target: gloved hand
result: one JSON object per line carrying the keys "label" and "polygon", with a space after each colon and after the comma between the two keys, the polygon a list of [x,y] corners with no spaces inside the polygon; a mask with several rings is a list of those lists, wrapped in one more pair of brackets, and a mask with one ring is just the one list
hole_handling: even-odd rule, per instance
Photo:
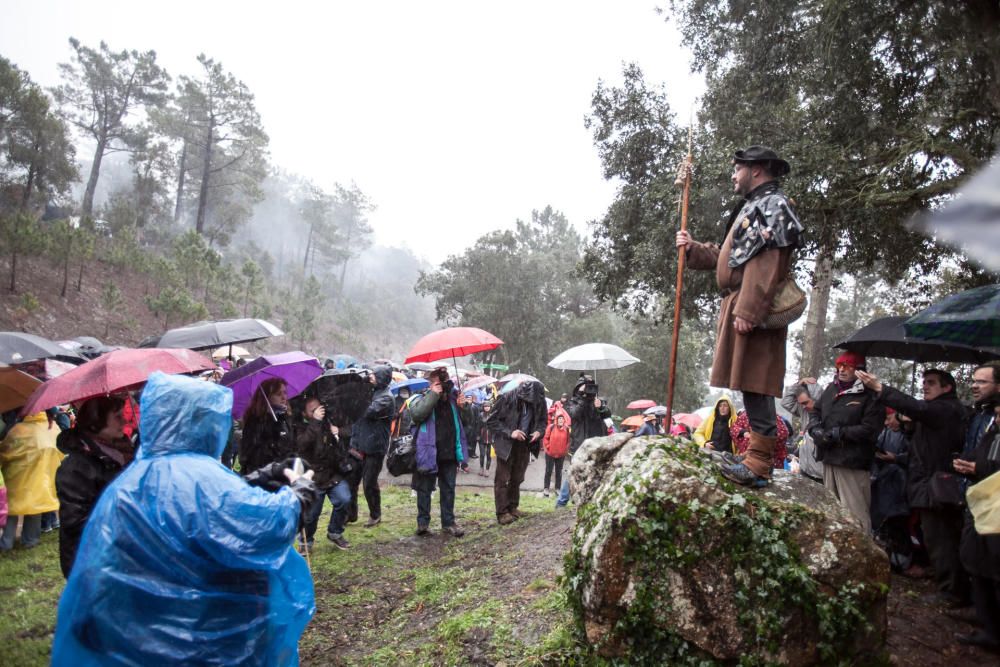
{"label": "gloved hand", "polygon": [[244,480],[249,484],[266,490],[272,492],[278,491],[284,485],[288,483],[283,473],[284,468],[289,467],[282,462],[276,462],[265,466],[244,476]]}
{"label": "gloved hand", "polygon": [[817,445],[821,445],[825,444],[825,440],[824,433],[823,429],[819,426],[813,426],[808,432],[813,441]]}
{"label": "gloved hand", "polygon": [[840,433],[840,427],[833,427],[833,428],[826,430],[823,435],[823,444],[828,445],[834,445],[839,443],[841,438]]}
{"label": "gloved hand", "polygon": [[[289,482],[283,472],[285,468],[293,468],[295,457],[289,457],[282,461],[269,464],[256,471],[254,471],[244,477],[245,481],[249,484],[272,492],[276,492]],[[300,459],[303,465],[304,471],[308,471],[312,468],[305,459]]]}
{"label": "gloved hand", "polygon": [[312,480],[310,476],[302,475],[297,478],[289,485],[292,492],[299,499],[301,510],[301,515],[308,518],[311,507],[322,497],[320,490]]}

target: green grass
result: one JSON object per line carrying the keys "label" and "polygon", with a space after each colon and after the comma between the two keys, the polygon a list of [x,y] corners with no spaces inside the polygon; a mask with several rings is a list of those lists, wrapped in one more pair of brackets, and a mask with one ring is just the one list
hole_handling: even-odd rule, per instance
{"label": "green grass", "polygon": [[36,548],[24,550],[18,546],[10,552],[0,553],[0,642],[0,665],[32,666],[48,664],[58,602],[65,582],[60,570],[58,551],[58,532],[43,533],[40,544]]}
{"label": "green grass", "polygon": [[[327,619],[350,624],[352,652],[342,656],[329,627],[316,622],[307,626],[299,647],[313,655],[335,656],[348,664],[400,666],[464,664],[474,644],[488,662],[552,664],[552,657],[573,649],[577,641],[561,587],[551,578],[536,578],[519,591],[491,591],[489,573],[516,567],[520,559],[531,558],[531,544],[512,545],[509,528],[496,524],[491,488],[459,489],[455,506],[457,520],[471,530],[465,539],[435,535],[430,557],[414,535],[417,507],[408,487],[382,488],[383,521],[377,528],[363,529],[365,502],[361,501],[362,517],[345,532],[353,548],[341,552],[324,538],[331,508],[326,504],[310,559],[319,607]],[[44,534],[39,547],[0,554],[0,664],[27,667],[48,664],[58,602],[65,582],[59,569],[57,532]],[[539,641],[526,646],[518,637],[518,630],[529,616],[545,618]],[[531,514],[552,512],[552,501],[529,493],[522,496],[521,508]],[[353,625],[355,617],[377,607],[379,616],[367,625]],[[432,506],[432,532],[440,531],[437,493]],[[394,595],[394,605],[382,612],[387,594]],[[467,555],[474,544],[479,554]]]}

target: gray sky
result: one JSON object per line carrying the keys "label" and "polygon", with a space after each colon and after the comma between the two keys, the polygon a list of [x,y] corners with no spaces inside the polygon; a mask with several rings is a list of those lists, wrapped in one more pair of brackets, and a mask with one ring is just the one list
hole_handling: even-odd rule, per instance
{"label": "gray sky", "polygon": [[334,182],[355,182],[379,207],[370,217],[379,244],[406,246],[435,263],[463,249],[482,234],[529,217],[531,211],[552,204],[580,228],[606,211],[615,187],[602,179],[596,150],[583,123],[598,79],[616,83],[624,60],[638,62],[651,82],[664,82],[678,117],[686,118],[703,87],[700,77],[692,76],[676,28],[654,12],[657,0],[493,2],[226,2],[217,0],[150,2],[3,0],[0,51],[45,87],[58,83],[57,63],[70,60],[69,36],[95,47],[102,38],[114,49],[153,49],[172,76],[196,73],[196,54],[204,51],[251,88],[269,136],[272,163],[331,189]]}

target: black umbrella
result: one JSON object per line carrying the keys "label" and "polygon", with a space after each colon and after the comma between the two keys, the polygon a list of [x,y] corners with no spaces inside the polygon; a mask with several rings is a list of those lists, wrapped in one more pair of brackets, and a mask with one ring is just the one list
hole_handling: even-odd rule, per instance
{"label": "black umbrella", "polygon": [[145,338],[138,347],[181,348],[195,350],[200,350],[241,343],[250,342],[284,334],[278,327],[264,320],[251,318],[224,320],[213,322],[199,322],[183,327],[170,330],[161,335]]}
{"label": "black umbrella", "polygon": [[9,364],[21,363],[38,359],[54,358],[68,361],[79,364],[85,361],[79,354],[52,341],[36,335],[20,332],[0,332],[0,363]]}
{"label": "black umbrella", "polygon": [[847,339],[833,346],[858,353],[866,356],[907,360],[924,363],[931,362],[978,363],[1000,358],[1000,348],[976,348],[946,341],[924,340],[906,338],[903,323],[911,318],[907,316],[892,316],[876,320],[856,332]]}

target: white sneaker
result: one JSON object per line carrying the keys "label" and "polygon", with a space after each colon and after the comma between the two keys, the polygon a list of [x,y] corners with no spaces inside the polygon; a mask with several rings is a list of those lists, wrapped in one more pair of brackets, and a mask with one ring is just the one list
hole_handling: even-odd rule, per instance
{"label": "white sneaker", "polygon": [[551,497],[550,496],[550,492],[547,490],[543,490],[542,496],[545,498]]}

